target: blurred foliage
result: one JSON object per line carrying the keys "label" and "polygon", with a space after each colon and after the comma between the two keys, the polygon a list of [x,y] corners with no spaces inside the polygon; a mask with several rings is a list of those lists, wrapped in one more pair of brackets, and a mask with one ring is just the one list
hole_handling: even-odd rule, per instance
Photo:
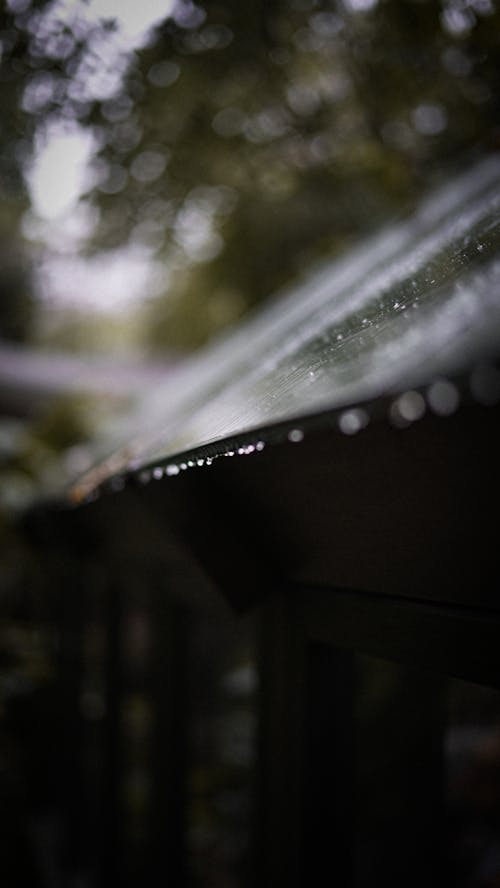
{"label": "blurred foliage", "polygon": [[150,340],[157,346],[194,346],[295,275],[318,254],[336,252],[358,234],[404,208],[439,167],[467,149],[492,146],[498,138],[498,67],[495,62],[500,16],[491,5],[388,0],[377,4],[276,0],[272,3],[235,4],[227,3],[182,4],[178,17],[168,20],[130,68],[121,95],[94,108],[91,119],[103,132],[98,162],[101,179],[96,196],[101,212],[95,243],[117,243],[130,236],[155,248],[173,272],[166,294],[150,305]]}
{"label": "blurred foliage", "polygon": [[111,56],[108,49],[118,26],[111,20],[93,24],[64,2],[11,0],[1,13],[3,56],[1,75],[5,91],[1,189],[24,204],[22,172],[38,130],[54,119],[77,122],[93,129],[99,148],[93,164],[93,183],[87,198],[99,211],[99,221],[87,249],[100,250],[131,242],[143,244],[165,267],[165,286],[159,296],[143,303],[144,340],[153,348],[193,348],[297,274],[318,255],[335,253],[364,231],[408,207],[424,186],[465,153],[499,147],[499,73],[497,54],[500,31],[500,12],[491,0],[278,0],[236,4],[222,0],[177,0],[169,19],[151,32],[145,46],[128,55]]}
{"label": "blurred foliage", "polygon": [[[265,0],[237,4],[224,0],[173,0],[169,15],[132,49],[122,40],[122,5],[116,2],[116,20],[89,15],[90,3],[65,0],[8,0],[0,10],[2,125],[0,132],[0,338],[73,350],[169,353],[196,349],[322,257],[335,255],[364,233],[411,209],[420,193],[465,161],[500,145],[499,65],[500,11],[494,0]],[[38,235],[27,187],[31,165],[52,130],[92,134],[95,147],[80,207],[94,223],[73,250],[94,257],[128,245],[143,251],[153,267],[160,269],[159,281],[143,298],[110,315],[75,303],[58,304],[42,269],[48,252],[57,253],[58,225],[45,221],[50,238]],[[59,441],[43,442],[34,426],[27,448],[46,456],[69,449]],[[93,433],[79,402],[64,408],[67,421]],[[41,477],[29,461],[26,478]],[[72,290],[71,271],[64,280]]]}

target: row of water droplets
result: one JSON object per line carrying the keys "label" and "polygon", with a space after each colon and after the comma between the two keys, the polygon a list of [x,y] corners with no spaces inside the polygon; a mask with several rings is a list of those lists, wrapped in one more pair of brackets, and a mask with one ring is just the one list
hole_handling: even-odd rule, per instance
{"label": "row of water droplets", "polygon": [[[397,428],[404,428],[423,418],[428,408],[437,416],[446,417],[455,413],[460,404],[461,394],[457,384],[445,378],[437,378],[423,392],[411,389],[400,394],[390,402],[388,413],[390,423]],[[469,380],[469,389],[473,399],[483,406],[493,406],[500,402],[500,372],[496,367],[480,364],[471,372]],[[338,425],[341,432],[348,435],[354,435],[367,426],[370,419],[368,411],[361,407],[355,407],[342,412],[338,419]]]}
{"label": "row of water droplets", "polygon": [[139,483],[146,484],[153,480],[160,480],[164,477],[174,477],[190,469],[206,467],[210,467],[215,460],[223,457],[227,458],[238,456],[245,456],[260,452],[265,449],[265,442],[259,439],[257,442],[244,445],[237,448],[214,453],[209,456],[193,458],[191,458],[178,462],[171,462],[164,466],[156,466],[152,469],[148,468],[141,470],[138,475]]}
{"label": "row of water droplets", "polygon": [[[428,408],[435,415],[442,417],[449,417],[457,411],[461,398],[461,393],[457,383],[445,378],[437,378],[423,391],[411,389],[399,394],[391,400],[388,410],[389,422],[396,428],[402,429],[423,418]],[[236,448],[216,452],[209,456],[192,457],[181,461],[170,462],[165,465],[142,469],[136,476],[140,484],[144,485],[153,480],[160,480],[166,477],[175,477],[190,469],[208,467],[217,459],[251,455],[264,451],[266,444],[261,438],[255,442],[242,445]],[[469,391],[474,401],[483,406],[493,406],[500,402],[500,370],[491,365],[482,364],[475,367],[469,378]],[[370,422],[370,413],[365,407],[357,406],[343,410],[339,413],[336,420],[338,428],[343,435],[353,436],[363,430]],[[298,426],[287,430],[286,439],[293,444],[302,443],[306,434],[304,428]],[[115,491],[121,490],[125,484],[125,477],[120,475],[110,480],[110,488]]]}

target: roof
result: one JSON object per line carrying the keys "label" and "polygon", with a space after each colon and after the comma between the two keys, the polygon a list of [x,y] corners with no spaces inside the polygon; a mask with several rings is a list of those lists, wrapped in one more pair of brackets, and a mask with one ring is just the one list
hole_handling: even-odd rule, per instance
{"label": "roof", "polygon": [[340,259],[328,262],[274,299],[266,307],[200,353],[153,389],[126,422],[98,442],[95,467],[72,486],[71,497],[76,502],[94,496],[105,485],[119,490],[130,477],[144,481],[207,465],[220,456],[254,454],[275,440],[300,441],[311,425],[335,423],[348,436],[361,430],[377,410],[388,410],[395,428],[413,422],[428,409],[444,416],[456,410],[465,383],[468,396],[487,403],[500,397],[500,376],[494,366],[500,349],[500,157],[493,154],[430,195],[410,218],[399,220],[364,241]]}

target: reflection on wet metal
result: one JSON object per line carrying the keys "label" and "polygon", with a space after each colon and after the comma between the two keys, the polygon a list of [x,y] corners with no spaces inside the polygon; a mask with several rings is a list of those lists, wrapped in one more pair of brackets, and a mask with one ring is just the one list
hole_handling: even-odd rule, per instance
{"label": "reflection on wet metal", "polygon": [[390,420],[399,428],[418,420],[426,410],[425,398],[417,389],[425,387],[429,409],[442,417],[452,414],[459,406],[459,393],[449,378],[479,368],[470,375],[470,393],[482,405],[500,400],[500,375],[493,365],[500,348],[500,158],[491,157],[428,199],[413,217],[381,232],[341,259],[329,263],[197,356],[188,365],[150,393],[137,412],[99,441],[100,455],[113,454],[111,460],[105,459],[74,488],[76,500],[114,473],[166,461],[168,457],[248,433],[256,429],[328,411],[350,408],[349,419],[339,419],[340,430],[348,435],[359,430],[353,405],[382,396],[395,396]]}
{"label": "reflection on wet metal", "polygon": [[175,464],[169,464],[171,465],[167,465],[165,472],[166,476],[174,476],[179,474],[179,467]]}

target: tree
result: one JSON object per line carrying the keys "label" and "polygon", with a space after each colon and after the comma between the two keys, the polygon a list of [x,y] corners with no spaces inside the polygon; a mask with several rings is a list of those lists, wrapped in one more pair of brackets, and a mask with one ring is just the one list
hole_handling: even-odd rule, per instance
{"label": "tree", "polygon": [[126,55],[111,48],[120,24],[111,20],[94,23],[63,2],[12,0],[3,14],[4,52],[2,80],[9,84],[3,158],[12,171],[3,178],[16,187],[16,211],[25,204],[21,173],[37,133],[54,119],[75,122],[92,130],[100,146],[88,199],[99,210],[100,220],[87,249],[93,252],[132,242],[142,245],[163,264],[165,284],[159,296],[144,303],[143,316],[152,347],[190,348],[201,343],[299,273],[315,256],[338,251],[360,234],[409,206],[425,185],[464,154],[496,146],[499,132],[499,72],[495,60],[500,14],[490,0],[282,0],[237,4],[224,0],[178,0],[168,18],[153,31],[143,47]]}
{"label": "tree", "polygon": [[500,16],[489,3],[455,4],[411,0],[374,3],[276,0],[272,3],[234,4],[227,2],[183,3],[176,19],[169,19],[133,62],[120,95],[94,109],[93,122],[105,131],[100,159],[102,177],[96,197],[102,214],[96,241],[113,244],[130,237],[152,246],[171,272],[165,293],[150,306],[150,334],[155,345],[196,345],[218,328],[270,294],[320,252],[333,252],[402,208],[440,171],[466,151],[490,148],[498,136],[498,70],[494,62]]}

